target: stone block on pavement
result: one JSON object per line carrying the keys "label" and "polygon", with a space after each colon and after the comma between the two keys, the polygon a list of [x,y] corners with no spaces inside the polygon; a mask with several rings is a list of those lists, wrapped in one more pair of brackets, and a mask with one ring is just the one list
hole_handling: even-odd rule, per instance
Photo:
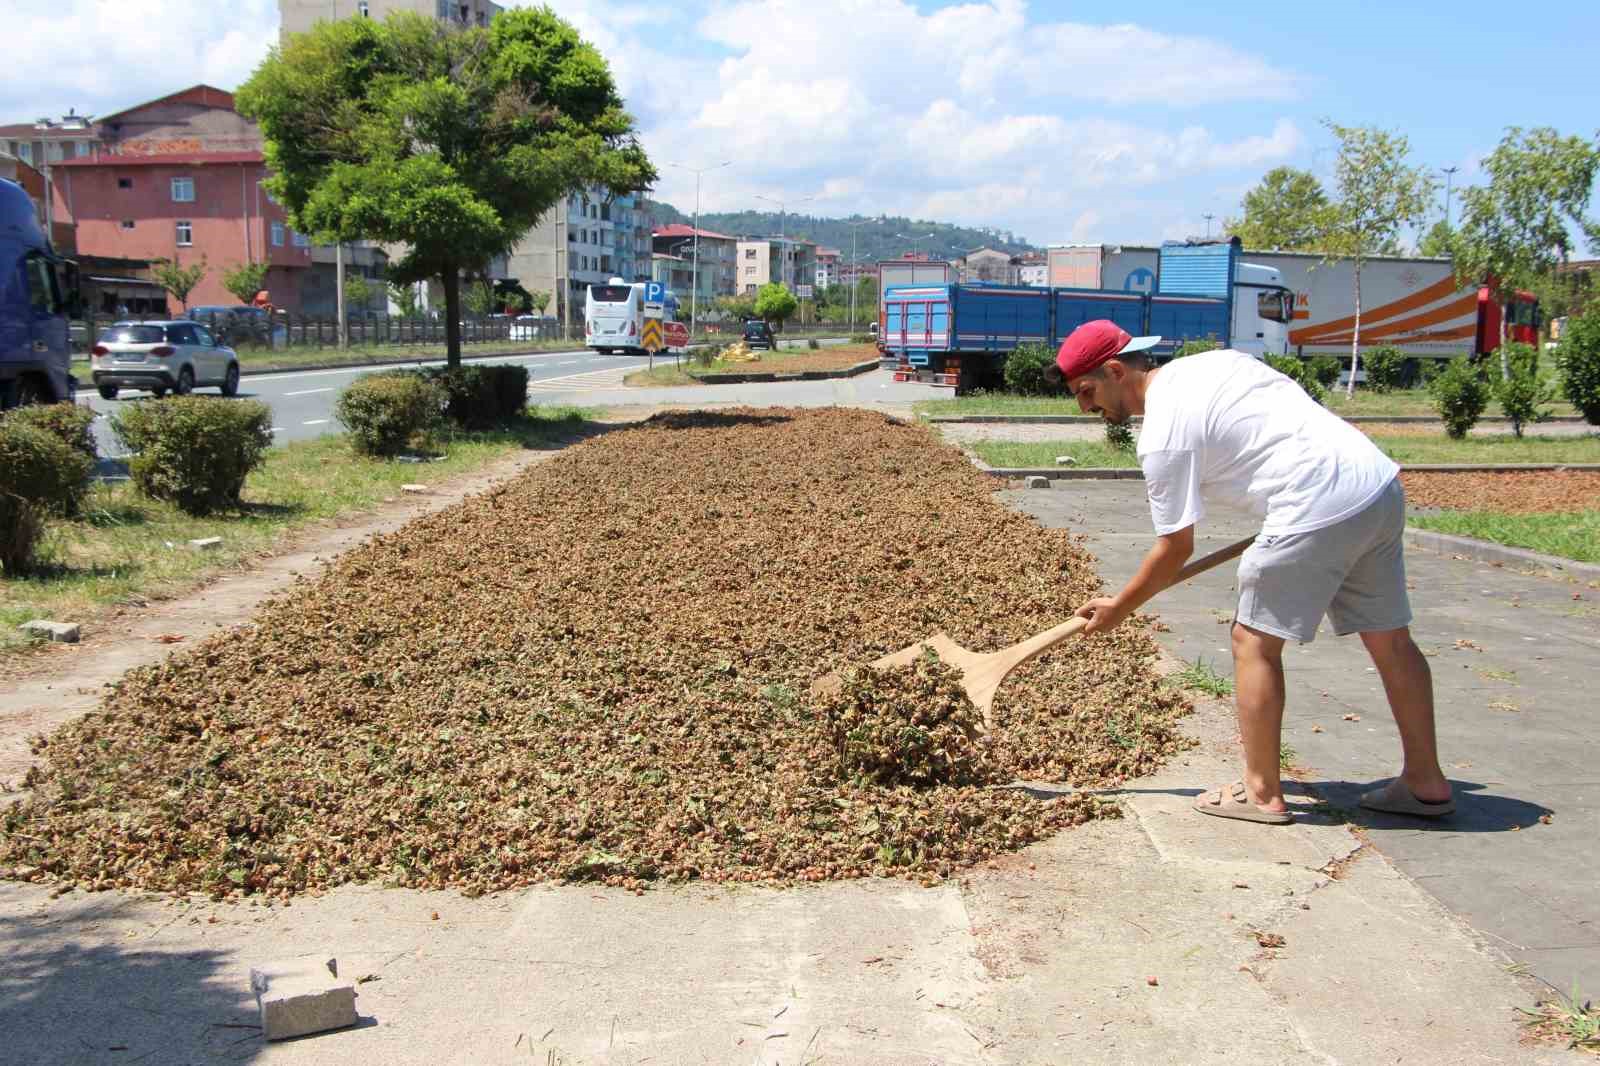
{"label": "stone block on pavement", "polygon": [[429,488],[425,484],[407,483],[400,486],[401,491],[405,493],[416,494],[426,494],[430,492]]}
{"label": "stone block on pavement", "polygon": [[80,639],[80,628],[78,624],[43,620],[34,620],[22,624],[20,628],[26,633],[47,638],[52,642],[75,643]]}
{"label": "stone block on pavement", "polygon": [[222,538],[218,536],[204,538],[192,539],[188,542],[190,547],[197,550],[208,550],[222,545]]}
{"label": "stone block on pavement", "polygon": [[266,1040],[278,1040],[352,1026],[358,1022],[354,1004],[356,993],[353,983],[338,979],[336,959],[307,958],[274,962],[250,969],[250,983],[258,1004],[262,1026]]}
{"label": "stone block on pavement", "polygon": [[1025,478],[1025,486],[1029,489],[1049,489],[1051,486],[1050,478],[1042,475],[1031,475]]}

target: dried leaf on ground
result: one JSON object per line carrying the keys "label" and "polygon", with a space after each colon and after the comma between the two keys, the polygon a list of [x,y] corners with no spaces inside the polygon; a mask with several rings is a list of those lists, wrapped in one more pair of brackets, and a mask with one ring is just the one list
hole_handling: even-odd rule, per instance
{"label": "dried leaf on ground", "polygon": [[[99,709],[53,733],[26,782],[33,794],[0,814],[0,870],[64,884],[282,896],[362,880],[476,892],[578,878],[635,886],[655,880],[796,881],[889,874],[928,881],[1117,809],[1082,794],[1048,801],[975,783],[890,784],[840,777],[833,727],[807,695],[811,682],[942,631],[972,650],[996,650],[1057,623],[1101,586],[1079,541],[1003,507],[982,474],[924,429],[861,411],[739,410],[665,415],[579,444],[513,481],[369,541],[265,606],[251,628],[211,636],[119,681]],[[1152,675],[1155,646],[1140,623],[1047,654],[1017,671],[997,696],[978,780],[1046,780],[1101,787],[1150,772],[1185,743],[1175,727],[1188,702]]]}

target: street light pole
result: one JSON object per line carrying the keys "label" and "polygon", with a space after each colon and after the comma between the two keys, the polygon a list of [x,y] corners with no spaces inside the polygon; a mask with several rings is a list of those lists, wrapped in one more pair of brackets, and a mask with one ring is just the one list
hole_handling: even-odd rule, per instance
{"label": "street light pole", "polygon": [[[785,218],[786,202],[762,195],[756,194],[755,198],[777,204],[780,208],[780,232],[779,236],[780,252],[783,256],[780,280],[786,289],[791,287],[788,275],[788,262],[790,257],[785,253],[784,247],[786,243]],[[808,202],[815,199],[815,196],[809,196],[790,202],[801,203]]]}
{"label": "street light pole", "polygon": [[699,234],[698,217],[700,206],[701,175],[708,171],[731,165],[732,160],[701,168],[694,168],[678,163],[669,163],[667,165],[694,172],[696,181],[694,220],[692,272],[691,287],[691,312],[690,335],[692,340],[696,329],[697,319],[698,274],[698,244]]}
{"label": "street light pole", "polygon": [[859,282],[857,262],[857,235],[859,226],[875,220],[869,219],[862,219],[857,221],[845,223],[852,228],[852,250],[851,263],[852,267],[851,284],[851,309],[850,313],[851,333],[856,331],[856,292]]}
{"label": "street light pole", "polygon": [[902,234],[895,234],[896,239],[906,239],[912,243],[912,248],[913,258],[917,253],[916,242],[933,238],[937,235],[934,231],[928,234],[920,236],[913,236]]}
{"label": "street light pole", "polygon": [[1453,175],[1460,168],[1457,166],[1452,166],[1440,169],[1446,176],[1445,221],[1446,229],[1450,230],[1450,219],[1451,187]]}

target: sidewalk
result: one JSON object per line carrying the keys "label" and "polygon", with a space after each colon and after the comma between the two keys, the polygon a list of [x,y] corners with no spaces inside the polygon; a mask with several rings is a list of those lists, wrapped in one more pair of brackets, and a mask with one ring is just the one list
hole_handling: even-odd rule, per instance
{"label": "sidewalk", "polygon": [[[1600,859],[1593,843],[1600,820],[1600,738],[1596,730],[1594,665],[1600,660],[1600,588],[1568,578],[1535,576],[1413,549],[1406,552],[1416,637],[1433,669],[1442,760],[1458,792],[1459,814],[1441,826],[1355,813],[1363,784],[1392,776],[1398,768],[1399,740],[1377,677],[1358,640],[1334,638],[1325,626],[1316,642],[1286,649],[1288,695],[1284,734],[1308,785],[1366,827],[1366,838],[1395,866],[1532,973],[1569,992],[1575,980],[1587,994],[1600,988]],[[1089,535],[1105,581],[1113,587],[1131,575],[1152,539],[1143,485],[1136,481],[1058,481],[1050,491],[1008,491],[1005,498],[1050,525],[1069,525]],[[1149,605],[1171,628],[1159,638],[1171,655],[1191,661],[1201,657],[1225,674],[1232,671],[1227,622],[1235,603],[1231,565],[1168,591]],[[1244,513],[1213,511],[1204,523],[1197,554],[1237,539],[1260,526]]]}
{"label": "sidewalk", "polygon": [[[1469,609],[1429,583],[1461,574],[1499,621],[1436,642],[1445,746],[1464,791],[1463,818],[1449,833],[1375,821],[1360,835],[1295,794],[1302,821],[1283,830],[1198,816],[1188,809],[1193,794],[1236,775],[1230,708],[1203,700],[1188,725],[1200,744],[1153,777],[1127,784],[1124,819],[1090,824],[931,889],[884,880],[785,889],[662,887],[638,896],[581,883],[473,899],[364,885],[271,908],[125,893],[53,895],[49,887],[0,881],[0,1046],[5,1063],[587,1063],[1236,1063],[1583,1063],[1591,1057],[1520,1044],[1515,1007],[1533,1005],[1538,989],[1505,969],[1508,955],[1545,969],[1563,958],[1590,967],[1600,950],[1568,943],[1595,929],[1557,918],[1594,904],[1575,897],[1596,879],[1584,832],[1595,820],[1560,773],[1515,761],[1541,738],[1560,739],[1540,757],[1592,767],[1594,742],[1578,735],[1578,704],[1557,705],[1551,684],[1593,657],[1592,623],[1559,614],[1570,585],[1519,584],[1521,608],[1504,605],[1515,575],[1413,557],[1419,609]],[[1364,781],[1389,773],[1388,726],[1368,675],[1321,641],[1293,668],[1291,706],[1291,740],[1318,781]],[[248,968],[288,956],[337,957],[342,975],[359,979],[358,1028],[267,1046],[256,1031]],[[1004,495],[1012,505],[1093,534],[1108,583],[1126,574],[1147,536],[1139,483],[1085,483]],[[1174,656],[1226,664],[1226,640],[1211,611],[1229,608],[1226,568],[1158,600]],[[1517,662],[1523,617],[1546,633],[1539,664]],[[1460,897],[1496,891],[1506,869],[1504,914],[1471,912]],[[83,681],[60,677],[33,698],[56,706]],[[1455,666],[1517,667],[1515,682],[1491,681]],[[328,551],[307,544],[295,569],[311,577]],[[1491,734],[1498,715],[1514,716],[1527,737]],[[1465,708],[1499,698],[1500,685],[1521,711]],[[1471,636],[1486,651],[1454,650],[1455,636]]]}

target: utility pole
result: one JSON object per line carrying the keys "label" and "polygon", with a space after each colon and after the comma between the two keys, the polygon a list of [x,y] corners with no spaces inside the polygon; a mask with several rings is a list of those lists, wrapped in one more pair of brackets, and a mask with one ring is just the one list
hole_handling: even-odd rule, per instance
{"label": "utility pole", "polygon": [[[780,232],[779,236],[781,263],[781,276],[780,280],[786,289],[792,288],[788,275],[790,256],[786,250],[785,216],[786,205],[784,201],[757,194],[755,198],[777,204],[780,209]],[[809,196],[790,202],[802,203],[814,200],[816,196]]]}
{"label": "utility pole", "polygon": [[1446,176],[1445,222],[1448,231],[1450,228],[1450,219],[1451,189],[1453,174],[1458,171],[1459,167],[1455,165],[1441,169]]}
{"label": "utility pole", "polygon": [[343,243],[341,239],[335,243],[336,255],[336,312],[338,319],[338,328],[337,333],[339,346],[342,350],[348,347],[348,341],[345,311]]}
{"label": "utility pole", "polygon": [[669,163],[667,165],[691,171],[695,176],[695,204],[693,228],[693,250],[691,292],[691,320],[689,333],[692,341],[695,333],[697,320],[698,271],[698,246],[699,232],[698,217],[700,206],[700,197],[701,177],[703,173],[731,165],[731,160],[700,168],[691,167],[678,163]]}
{"label": "utility pole", "polygon": [[857,260],[857,227],[875,221],[871,219],[862,219],[857,221],[845,223],[852,228],[852,248],[851,263],[852,267],[851,280],[851,306],[850,315],[851,333],[855,333],[856,325],[856,295],[859,283]]}
{"label": "utility pole", "polygon": [[1211,223],[1215,216],[1213,213],[1206,213],[1202,216],[1206,221],[1206,236],[1209,240],[1210,235]]}

